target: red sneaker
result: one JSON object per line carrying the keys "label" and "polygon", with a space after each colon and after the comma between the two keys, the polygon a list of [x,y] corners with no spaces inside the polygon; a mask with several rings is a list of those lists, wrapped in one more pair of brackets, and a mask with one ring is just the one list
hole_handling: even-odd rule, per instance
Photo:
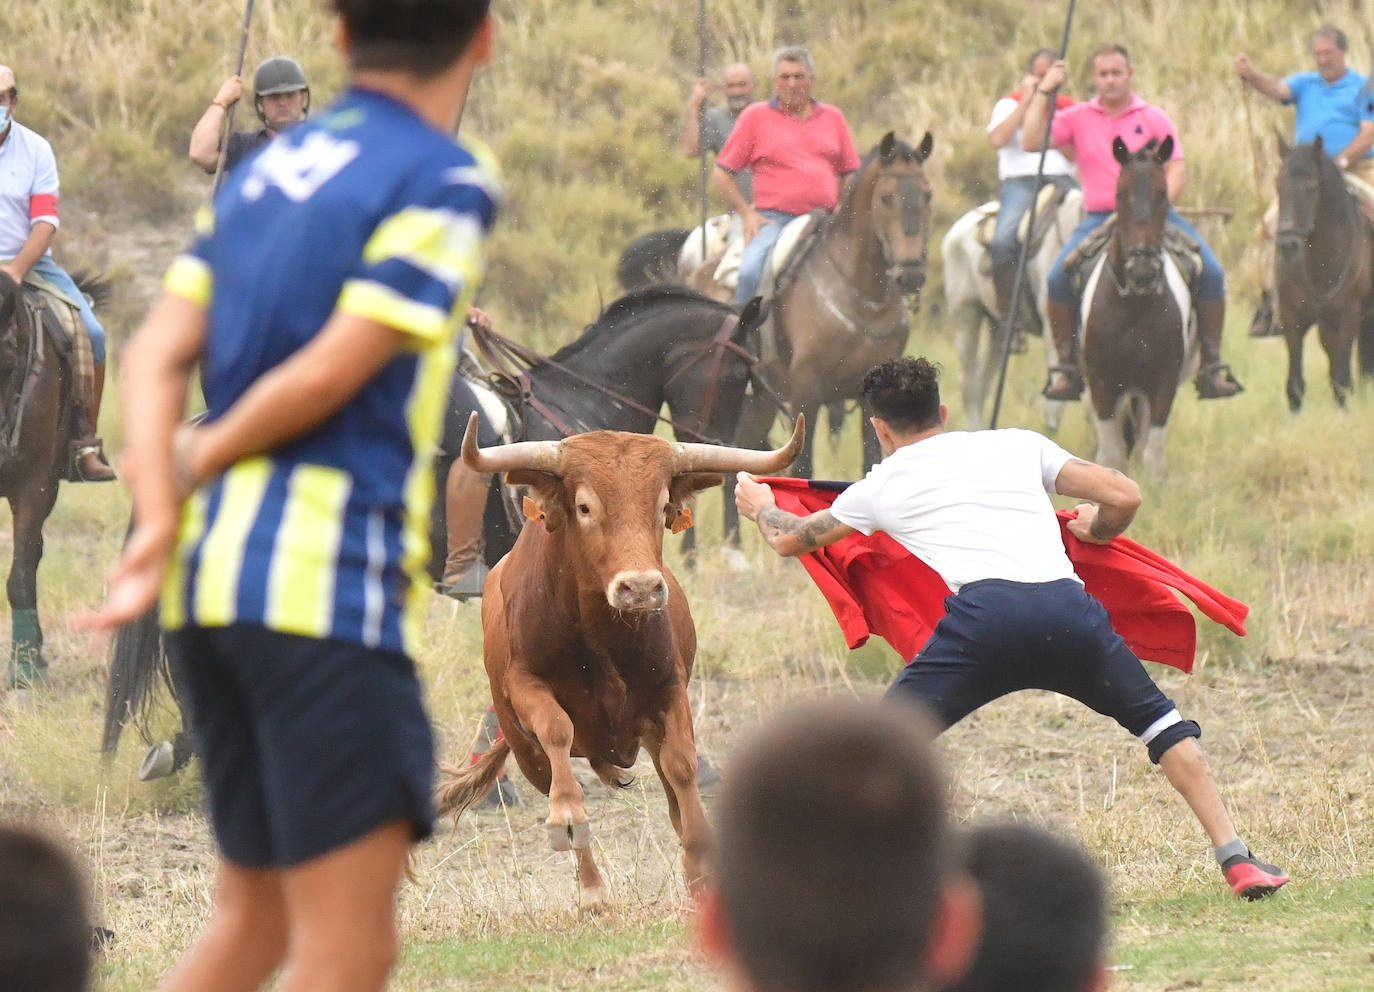
{"label": "red sneaker", "polygon": [[1290,881],[1289,876],[1277,867],[1263,862],[1251,855],[1236,855],[1230,858],[1221,866],[1226,880],[1236,897],[1251,900],[1265,898]]}

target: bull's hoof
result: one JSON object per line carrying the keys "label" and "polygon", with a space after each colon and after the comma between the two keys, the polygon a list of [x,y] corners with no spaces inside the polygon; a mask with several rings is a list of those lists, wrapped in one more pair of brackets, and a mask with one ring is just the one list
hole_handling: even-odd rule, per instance
{"label": "bull's hoof", "polygon": [[610,906],[609,896],[603,885],[587,888],[579,888],[579,903],[578,907],[580,912],[593,915],[598,915],[608,910]]}
{"label": "bull's hoof", "polygon": [[140,781],[149,781],[168,776],[173,772],[175,761],[174,747],[171,741],[163,741],[150,747],[140,765],[139,774]]}
{"label": "bull's hoof", "polygon": [[587,822],[568,824],[547,823],[552,850],[561,852],[590,847],[590,826]]}

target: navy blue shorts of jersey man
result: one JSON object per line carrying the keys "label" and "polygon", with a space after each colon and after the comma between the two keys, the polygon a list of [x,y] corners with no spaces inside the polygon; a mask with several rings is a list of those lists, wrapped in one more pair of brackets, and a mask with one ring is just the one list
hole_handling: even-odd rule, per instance
{"label": "navy blue shorts of jersey man", "polygon": [[[485,268],[485,242],[500,200],[496,164],[480,146],[454,139],[473,74],[490,57],[493,31],[486,0],[334,0],[351,83],[336,103],[245,160],[198,218],[194,243],[169,267],[161,297],[129,348],[124,387],[128,459],[137,525],[112,576],[106,605],[86,618],[91,626],[114,626],[158,597],[178,685],[184,690],[206,781],[208,813],[221,854],[212,922],[162,987],[166,989],[259,988],[282,969],[282,989],[381,989],[396,957],[395,897],[411,843],[430,833],[433,746],[414,662],[422,634],[434,457],[455,356],[455,338]],[[209,413],[204,425],[180,428],[190,372],[199,364]]]}
{"label": "navy blue shorts of jersey man", "polygon": [[1105,544],[1125,530],[1140,505],[1139,488],[1124,475],[1078,458],[1039,434],[1024,430],[945,432],[947,408],[940,403],[937,369],[924,359],[903,358],[876,365],[863,380],[862,397],[886,457],[867,476],[841,493],[829,508],[802,518],[778,509],[769,487],[741,473],[735,492],[741,513],[756,521],[767,543],[783,557],[803,554],[857,533],[882,531],[935,570],[953,592],[931,638],[889,688],[889,699],[921,701],[946,728],[986,703],[1022,688],[1048,689],[1070,697],[1111,718],[1136,737],[1187,802],[1208,835],[1227,882],[1237,896],[1259,899],[1289,881],[1286,873],[1255,858],[1235,830],[1198,745],[1201,730],[1162,693],[1112,627],[1104,607],[1082,588],[1064,549],[1050,494],[1086,500],[1068,527],[1080,540]]}

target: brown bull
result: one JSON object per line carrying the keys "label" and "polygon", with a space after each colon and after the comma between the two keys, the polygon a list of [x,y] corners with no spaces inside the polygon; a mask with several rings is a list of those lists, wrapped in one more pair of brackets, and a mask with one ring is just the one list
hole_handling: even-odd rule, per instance
{"label": "brown bull", "polygon": [[595,908],[605,900],[602,879],[593,858],[583,792],[573,773],[569,758],[581,755],[608,786],[625,787],[641,744],[647,748],[664,787],[671,821],[684,847],[683,866],[689,887],[703,879],[710,834],[696,786],[697,757],[687,688],[697,643],[686,597],[662,558],[663,533],[691,519],[685,503],[698,490],[721,484],[723,472],[775,473],[791,463],[801,449],[804,426],[799,418],[790,443],[775,452],[672,443],[647,435],[599,431],[556,442],[527,442],[482,450],[476,446],[475,423],[470,425],[463,444],[463,461],[476,472],[506,472],[508,484],[528,486],[535,505],[512,551],[492,570],[483,591],[484,660],[503,737],[474,766],[449,769],[436,797],[440,811],[457,815],[489,791],[512,751],[525,777],[551,800],[547,824],[553,849],[575,851],[582,905]]}

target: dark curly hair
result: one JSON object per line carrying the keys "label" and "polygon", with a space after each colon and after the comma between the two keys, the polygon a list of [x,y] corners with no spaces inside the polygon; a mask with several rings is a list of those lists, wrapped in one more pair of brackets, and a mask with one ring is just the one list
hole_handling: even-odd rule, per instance
{"label": "dark curly hair", "polygon": [[883,420],[897,433],[911,433],[940,425],[940,396],[938,383],[940,367],[923,358],[904,357],[883,362],[868,370],[861,384],[861,397],[865,408],[870,415]]}
{"label": "dark curly hair", "polygon": [[406,71],[422,79],[430,78],[444,71],[460,57],[489,11],[491,0],[333,0],[333,6],[347,27],[352,41],[350,61],[354,70]]}

